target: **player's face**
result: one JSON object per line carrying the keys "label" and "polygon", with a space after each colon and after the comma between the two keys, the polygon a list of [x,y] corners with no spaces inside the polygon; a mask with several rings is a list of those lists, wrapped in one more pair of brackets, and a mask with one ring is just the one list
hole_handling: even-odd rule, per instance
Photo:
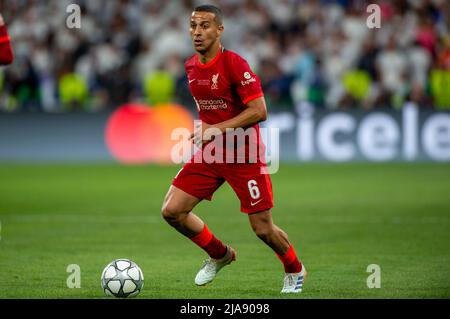
{"label": "player's face", "polygon": [[213,45],[213,44],[217,42],[223,30],[223,25],[217,25],[214,14],[209,12],[197,12],[193,11],[190,21],[190,32],[192,41],[196,51],[203,54],[209,51]]}

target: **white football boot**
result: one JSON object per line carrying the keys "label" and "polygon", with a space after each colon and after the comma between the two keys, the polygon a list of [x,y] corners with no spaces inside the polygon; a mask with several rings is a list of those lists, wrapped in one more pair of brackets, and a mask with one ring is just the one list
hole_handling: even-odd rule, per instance
{"label": "white football boot", "polygon": [[300,293],[302,290],[303,284],[307,274],[305,267],[302,264],[302,268],[301,272],[297,273],[286,273],[284,279],[284,285],[282,291],[281,289],[281,293]]}
{"label": "white football boot", "polygon": [[214,259],[210,257],[205,261],[202,267],[195,277],[195,284],[201,286],[207,284],[213,280],[220,269],[227,265],[236,260],[236,253],[234,249],[228,246],[227,247],[227,251],[224,257],[220,259]]}

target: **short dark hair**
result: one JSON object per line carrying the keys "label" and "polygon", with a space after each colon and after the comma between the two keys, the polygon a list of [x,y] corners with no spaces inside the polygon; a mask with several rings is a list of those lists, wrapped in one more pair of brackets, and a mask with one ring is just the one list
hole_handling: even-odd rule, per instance
{"label": "short dark hair", "polygon": [[202,5],[195,7],[194,11],[201,12],[209,12],[214,14],[215,16],[215,20],[217,24],[217,25],[221,25],[223,22],[223,14],[220,8],[217,7],[213,5]]}

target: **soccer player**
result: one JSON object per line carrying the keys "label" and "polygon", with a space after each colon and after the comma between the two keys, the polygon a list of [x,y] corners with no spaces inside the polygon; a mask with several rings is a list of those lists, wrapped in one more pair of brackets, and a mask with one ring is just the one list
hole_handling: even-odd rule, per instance
{"label": "soccer player", "polygon": [[0,65],[7,65],[12,63],[13,61],[13,52],[10,44],[10,40],[5,23],[1,14],[0,15]]}
{"label": "soccer player", "polygon": [[[162,214],[165,220],[178,231],[204,250],[209,256],[195,278],[195,284],[204,285],[212,281],[221,268],[236,260],[236,250],[218,240],[204,222],[191,211],[203,199],[211,200],[213,194],[225,181],[229,183],[240,200],[242,212],[247,214],[252,228],[260,239],[272,248],[284,266],[285,273],[282,293],[294,293],[301,292],[306,271],[298,259],[286,233],[274,224],[270,210],[273,206],[272,187],[269,175],[261,173],[267,168],[260,155],[253,163],[247,159],[244,163],[211,162],[193,160],[200,152],[187,162],[175,177],[164,200]],[[221,35],[224,31],[222,11],[213,5],[203,5],[195,8],[190,19],[190,34],[196,53],[185,64],[190,89],[198,108],[201,125],[201,142],[204,147],[219,137],[226,135],[230,129],[253,129],[256,133],[256,138],[245,140],[245,155],[249,155],[250,143],[256,143],[263,149],[258,123],[265,120],[267,115],[265,101],[259,78],[254,74],[246,61],[235,53],[225,49],[221,43]],[[216,147],[215,152],[222,151]],[[215,129],[215,133],[211,133],[211,129]]]}

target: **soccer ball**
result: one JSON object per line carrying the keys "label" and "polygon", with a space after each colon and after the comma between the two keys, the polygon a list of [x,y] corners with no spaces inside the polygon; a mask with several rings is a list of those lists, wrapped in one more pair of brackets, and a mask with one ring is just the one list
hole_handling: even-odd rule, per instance
{"label": "soccer ball", "polygon": [[113,261],[104,268],[101,277],[101,285],[106,295],[122,298],[133,297],[137,296],[142,289],[144,284],[144,278],[143,273],[139,266],[130,260],[126,259],[118,259]]}

